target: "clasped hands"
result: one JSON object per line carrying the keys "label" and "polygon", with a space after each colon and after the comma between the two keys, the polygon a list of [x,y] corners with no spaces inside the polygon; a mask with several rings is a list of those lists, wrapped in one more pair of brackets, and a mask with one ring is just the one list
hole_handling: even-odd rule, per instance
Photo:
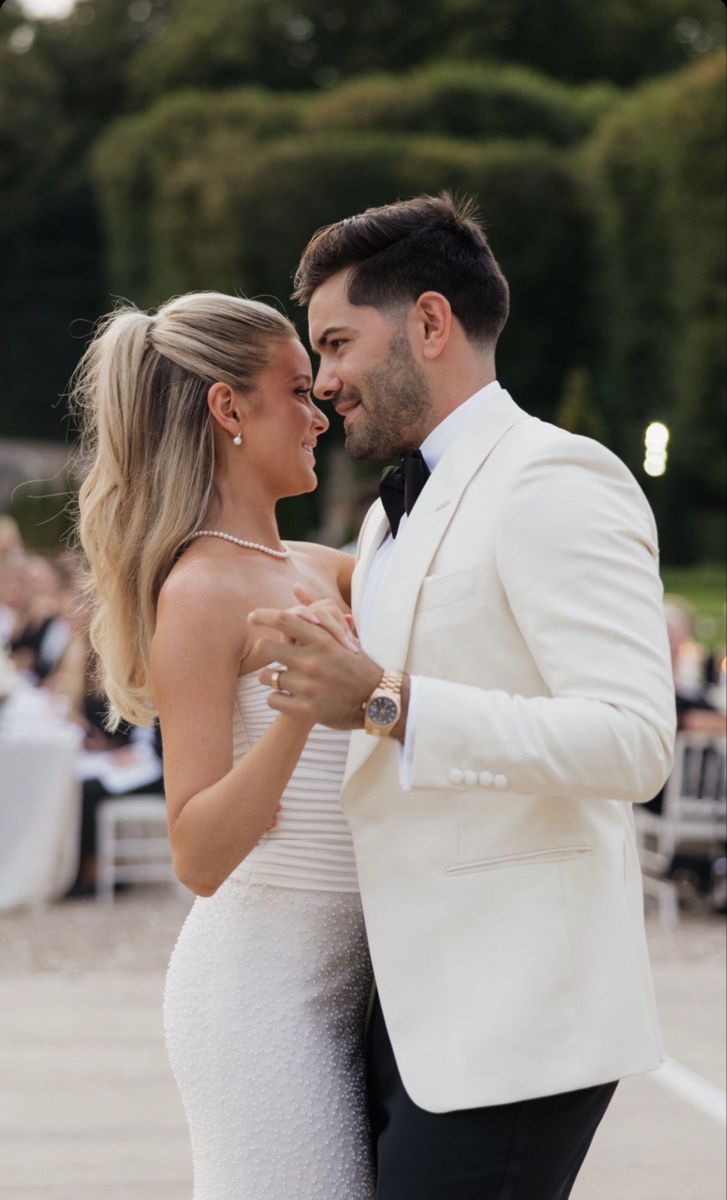
{"label": "clasped hands", "polygon": [[363,705],[382,679],[383,669],[362,651],[354,632],[352,618],[343,613],[334,600],[317,600],[300,584],[293,589],[300,604],[287,610],[261,608],[251,612],[248,619],[251,625],[273,631],[277,636],[262,636],[256,644],[255,653],[269,663],[282,664],[278,674],[268,665],[259,674],[260,682],[272,689],[267,701],[271,708],[311,724],[321,724],[335,729],[348,730],[363,728]]}

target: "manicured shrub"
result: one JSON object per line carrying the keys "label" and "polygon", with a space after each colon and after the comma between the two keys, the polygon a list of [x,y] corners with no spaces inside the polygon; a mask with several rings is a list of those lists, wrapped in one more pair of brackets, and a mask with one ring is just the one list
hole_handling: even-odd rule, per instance
{"label": "manicured shrub", "polygon": [[597,92],[569,87],[525,68],[484,66],[451,61],[404,75],[373,75],[361,77],[315,99],[308,108],[308,128],[373,129],[476,139],[540,139],[559,145],[573,144],[587,133],[609,97],[618,95],[614,90],[599,88]]}
{"label": "manicured shrub", "polygon": [[360,132],[257,140],[247,130],[210,122],[209,131],[198,128],[194,137],[175,140],[176,114],[166,110],[116,128],[96,157],[96,171],[110,237],[110,289],[148,304],[172,294],[193,288],[240,289],[250,295],[273,295],[286,305],[291,291],[291,276],[302,248],[317,227],[368,207],[425,191],[435,192],[446,187],[476,194],[495,253],[510,280],[514,301],[512,319],[502,339],[502,376],[522,403],[543,416],[554,413],[565,370],[583,354],[588,325],[585,302],[590,233],[589,214],[571,160],[541,142],[473,142]]}
{"label": "manicured shrub", "polygon": [[[602,405],[620,414],[620,450],[640,474],[643,426],[651,419],[665,420],[672,429],[668,476],[654,481],[641,476],[656,507],[674,514],[681,507],[697,504],[691,532],[665,546],[671,558],[719,553],[721,509],[725,483],[724,419],[725,237],[724,212],[725,146],[725,68],[722,54],[702,60],[674,76],[637,91],[602,124],[586,154],[598,218],[602,283],[597,304],[603,336],[598,377]],[[680,522],[672,519],[663,523],[667,540]]]}

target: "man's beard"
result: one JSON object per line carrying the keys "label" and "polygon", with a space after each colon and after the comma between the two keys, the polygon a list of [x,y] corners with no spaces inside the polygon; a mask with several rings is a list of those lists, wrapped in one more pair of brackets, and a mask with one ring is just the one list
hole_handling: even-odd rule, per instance
{"label": "man's beard", "polygon": [[[386,357],[364,377],[365,405],[359,409],[355,428],[346,434],[345,447],[347,454],[354,459],[382,460],[403,455],[419,448],[431,425],[432,403],[425,377],[415,362],[406,333],[398,330],[392,337]],[[354,388],[339,396],[340,400],[363,399],[363,395]]]}

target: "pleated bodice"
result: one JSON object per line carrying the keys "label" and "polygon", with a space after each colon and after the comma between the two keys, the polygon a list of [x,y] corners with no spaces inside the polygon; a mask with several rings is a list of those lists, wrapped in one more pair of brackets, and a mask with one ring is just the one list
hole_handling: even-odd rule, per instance
{"label": "pleated bodice", "polygon": [[[281,887],[350,892],[358,892],[358,887],[351,834],[340,806],[340,795],[350,734],[316,725],[312,730],[294,771],[283,793],[276,827],[264,836],[231,877]],[[233,753],[235,762],[250,749],[278,716],[267,704],[268,688],[260,684],[256,673],[239,678],[233,723]]]}

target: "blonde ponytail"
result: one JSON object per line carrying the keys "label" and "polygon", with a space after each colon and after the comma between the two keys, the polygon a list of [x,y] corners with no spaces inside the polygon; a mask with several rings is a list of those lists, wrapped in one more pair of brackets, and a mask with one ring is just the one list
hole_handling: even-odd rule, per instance
{"label": "blonde ponytail", "polygon": [[153,316],[125,304],[102,320],[73,377],[70,396],[81,425],[81,454],[85,478],[80,490],[78,532],[88,565],[87,590],[91,642],[98,659],[100,681],[111,704],[109,727],[114,729],[122,717],[134,724],[149,724],[156,715],[150,679],[149,657],[159,593],[173,563],[206,512],[213,489],[215,461],[213,429],[206,396],[212,382],[221,381],[243,393],[253,388],[256,375],[268,363],[275,341],[297,335],[288,319],[265,304],[216,293],[191,293],[170,301]]}

